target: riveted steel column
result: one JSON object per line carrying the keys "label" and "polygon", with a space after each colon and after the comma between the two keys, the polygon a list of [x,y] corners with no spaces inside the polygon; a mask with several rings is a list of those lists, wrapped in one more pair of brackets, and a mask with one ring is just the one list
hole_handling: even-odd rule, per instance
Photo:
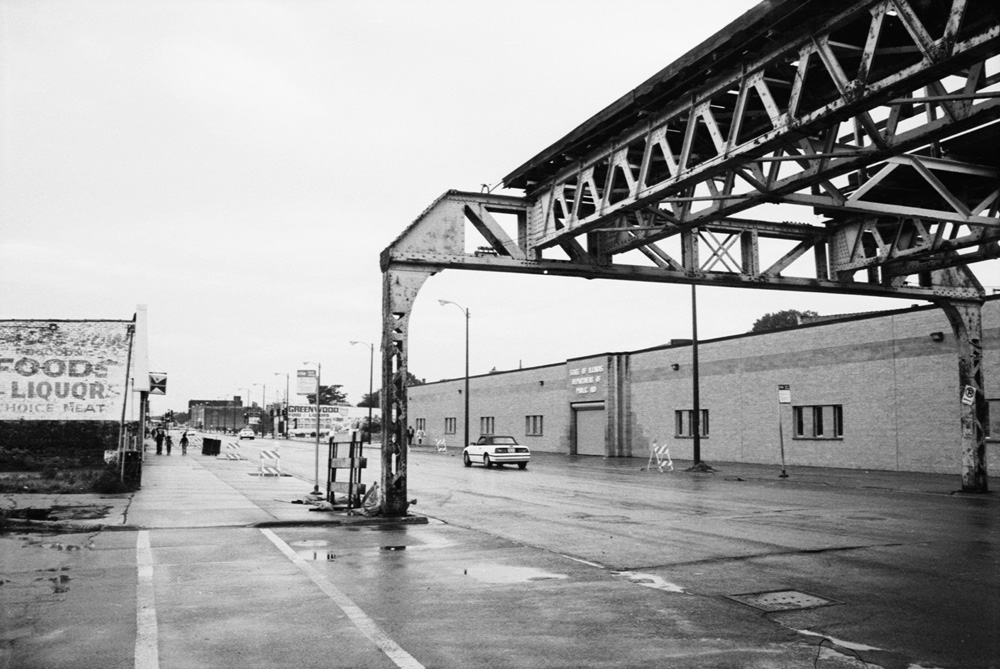
{"label": "riveted steel column", "polygon": [[408,508],[407,491],[407,452],[405,434],[407,426],[407,400],[406,383],[408,376],[408,324],[414,300],[424,282],[433,272],[428,271],[401,269],[387,269],[383,274],[382,388],[380,403],[382,414],[382,463],[381,484],[383,492],[382,513],[389,518],[405,516]]}
{"label": "riveted steel column", "polygon": [[954,330],[959,360],[959,378],[962,460],[962,488],[964,492],[984,493],[988,491],[988,482],[985,453],[985,427],[988,423],[988,405],[984,392],[982,361],[982,335],[981,302],[943,300],[939,302]]}

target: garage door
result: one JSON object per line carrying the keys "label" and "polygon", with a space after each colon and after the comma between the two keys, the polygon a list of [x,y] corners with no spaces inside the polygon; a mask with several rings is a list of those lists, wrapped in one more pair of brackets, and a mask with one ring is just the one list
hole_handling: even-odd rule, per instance
{"label": "garage door", "polygon": [[606,413],[602,402],[599,406],[574,408],[576,427],[576,454],[581,455],[594,455],[603,456],[607,455],[606,440]]}

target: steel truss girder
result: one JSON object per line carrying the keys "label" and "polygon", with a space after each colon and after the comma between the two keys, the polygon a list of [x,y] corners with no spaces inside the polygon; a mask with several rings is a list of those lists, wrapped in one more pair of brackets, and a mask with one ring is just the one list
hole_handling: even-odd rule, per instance
{"label": "steel truss girder", "polygon": [[[893,159],[899,162],[915,158],[893,158],[1000,117],[995,76],[986,76],[985,61],[996,54],[1000,40],[1000,27],[986,20],[972,33],[961,31],[967,8],[965,0],[953,0],[947,22],[935,37],[906,0],[854,2],[817,32],[779,46],[757,61],[722,76],[649,118],[533,191],[534,202],[529,233],[530,254],[595,230],[641,228],[623,242],[601,245],[602,253],[619,254],[676,233],[678,228],[702,226],[766,202],[788,202],[869,214],[877,204],[850,195],[832,181],[851,172],[864,177],[867,166]],[[915,215],[976,225],[997,225],[997,218],[972,211],[976,205],[952,201],[941,212],[898,210],[898,215]],[[889,21],[901,23],[910,39],[905,48],[915,56],[898,60],[879,44]],[[851,45],[836,40],[845,26],[867,23],[866,37]],[[798,165],[798,171],[783,177],[782,165]],[[849,133],[841,134],[842,123],[854,125]]]}
{"label": "steel truss girder", "polygon": [[[826,239],[832,232],[816,226],[728,220],[703,229],[688,229],[680,232],[682,255],[679,261],[652,243],[643,247],[653,262],[651,266],[599,263],[586,251],[571,260],[531,257],[491,216],[490,211],[518,214],[519,230],[523,230],[523,217],[529,202],[518,198],[451,191],[442,196],[389,247],[382,253],[382,271],[402,268],[430,274],[447,269],[455,269],[667,283],[696,284],[781,290],[792,290],[930,300],[947,298],[978,299],[982,289],[977,285],[913,285],[854,281],[848,273],[831,278],[826,271]],[[761,238],[778,238],[797,242],[796,246],[775,263],[763,268],[758,243]],[[817,268],[823,268],[816,278],[782,276],[782,270],[811,249],[815,252]],[[466,253],[465,223],[473,224],[483,235],[485,244],[474,253]]]}

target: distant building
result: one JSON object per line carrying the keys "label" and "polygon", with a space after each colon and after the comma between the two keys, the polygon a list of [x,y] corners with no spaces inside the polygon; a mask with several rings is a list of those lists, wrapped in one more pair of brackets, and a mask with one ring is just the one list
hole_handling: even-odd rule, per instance
{"label": "distant building", "polygon": [[189,425],[199,429],[222,432],[233,432],[243,428],[248,424],[247,408],[243,405],[241,396],[235,396],[230,400],[188,400]]}
{"label": "distant building", "polygon": [[[935,306],[928,306],[845,317],[758,334],[745,334],[699,342],[701,458],[708,463],[725,461],[780,465],[779,420],[787,466],[819,466],[954,474],[961,469],[959,380],[954,335],[945,314]],[[665,346],[629,352],[603,353],[548,365],[471,377],[470,382],[470,439],[482,434],[511,434],[537,451],[581,455],[648,458],[651,443],[668,444],[673,458],[692,459],[692,346],[683,340]],[[424,429],[428,443],[444,438],[449,446],[460,446],[464,410],[461,378],[408,387],[409,424],[416,430]],[[990,298],[983,307],[985,390],[991,407],[992,435],[1000,436],[1000,301]],[[1000,466],[997,440],[990,438],[987,449],[987,468]],[[778,404],[778,385],[790,386],[791,404]]]}

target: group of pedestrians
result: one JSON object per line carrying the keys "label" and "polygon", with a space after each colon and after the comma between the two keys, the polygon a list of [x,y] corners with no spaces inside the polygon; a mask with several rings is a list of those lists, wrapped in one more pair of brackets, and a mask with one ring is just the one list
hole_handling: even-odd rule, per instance
{"label": "group of pedestrians", "polygon": [[[157,427],[154,434],[154,438],[156,446],[156,455],[162,455],[163,446],[165,441],[166,449],[166,454],[169,456],[172,450],[173,440],[169,432],[165,430],[161,427]],[[182,451],[182,455],[186,455],[187,448],[189,444],[188,433],[186,429],[182,434],[180,441]]]}
{"label": "group of pedestrians", "polygon": [[406,431],[407,443],[408,446],[412,446],[415,435],[417,440],[417,446],[422,445],[424,438],[426,434],[423,429],[419,429],[414,432],[413,426],[409,426]]}

